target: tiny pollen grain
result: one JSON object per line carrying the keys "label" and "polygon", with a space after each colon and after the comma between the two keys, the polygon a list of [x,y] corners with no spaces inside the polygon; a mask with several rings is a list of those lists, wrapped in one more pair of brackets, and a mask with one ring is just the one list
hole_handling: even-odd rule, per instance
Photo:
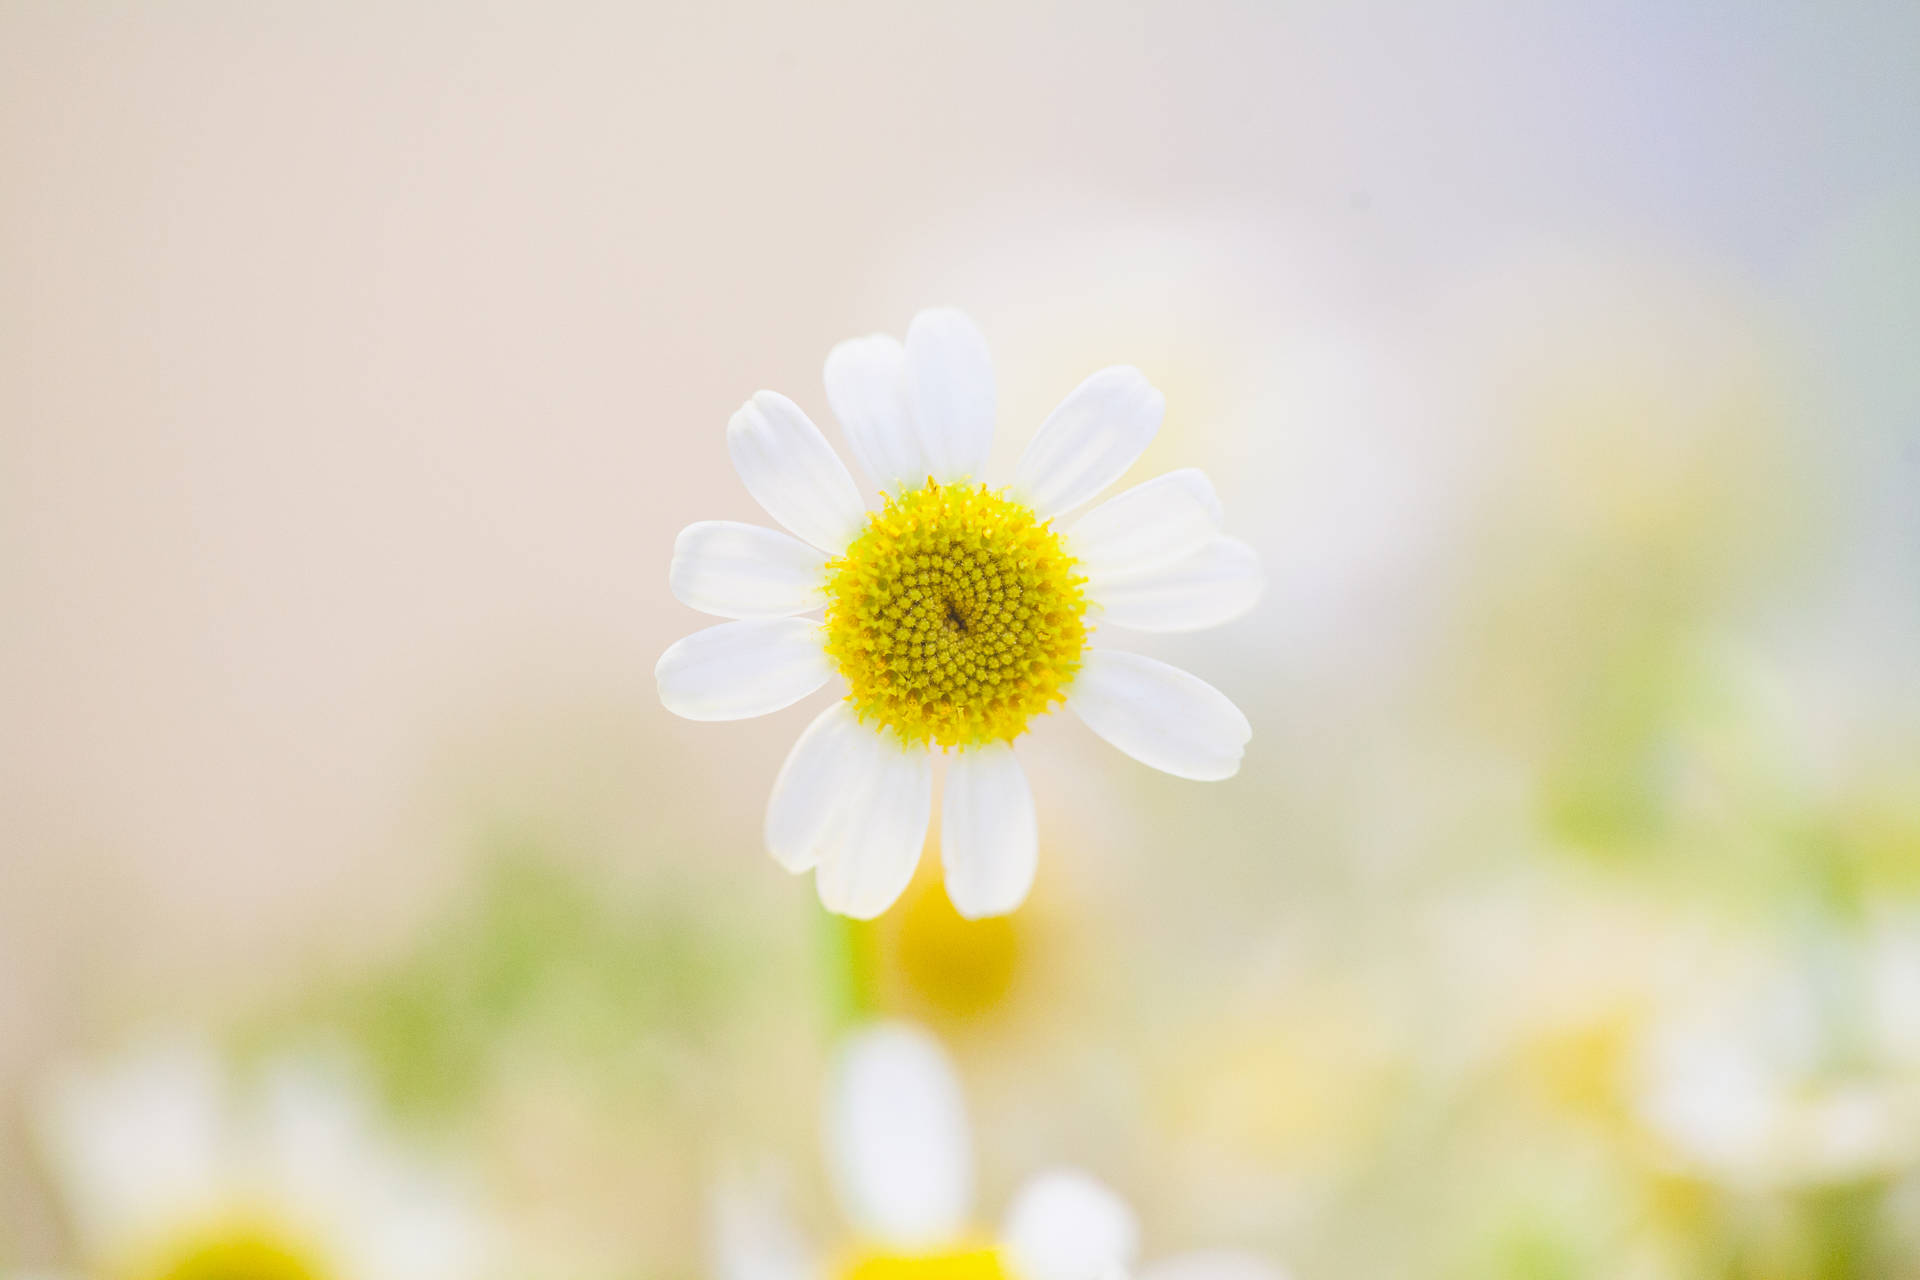
{"label": "tiny pollen grain", "polygon": [[942,484],[932,481],[886,498],[844,554],[829,565],[826,648],[850,686],[850,698],[858,718],[891,728],[909,745],[964,747],[1017,738],[1034,718],[1061,701],[1086,649],[1084,581],[1060,534],[1025,506],[966,481]]}

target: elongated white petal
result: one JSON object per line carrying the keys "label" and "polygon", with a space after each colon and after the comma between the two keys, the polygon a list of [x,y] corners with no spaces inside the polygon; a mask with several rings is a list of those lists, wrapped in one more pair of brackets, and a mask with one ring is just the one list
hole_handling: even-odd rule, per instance
{"label": "elongated white petal", "polygon": [[1088,653],[1068,693],[1068,706],[1098,735],[1136,760],[1173,775],[1198,780],[1221,780],[1236,774],[1251,728],[1245,717],[1226,696],[1198,677],[1165,663],[1136,654],[1097,649]]}
{"label": "elongated white petal", "polygon": [[1017,466],[1014,487],[1042,517],[1054,517],[1091,499],[1117,479],[1137,459],[1158,430],[1164,414],[1164,398],[1137,368],[1115,365],[1091,375],[1048,416]]}
{"label": "elongated white petal", "polygon": [[727,435],[728,451],[745,486],[771,517],[798,536],[827,552],[837,554],[856,536],[866,515],[854,480],[818,429],[792,401],[776,392],[759,391],[730,419]]}
{"label": "elongated white petal", "polygon": [[1102,608],[1104,621],[1143,631],[1174,632],[1198,630],[1228,622],[1250,610],[1264,589],[1264,578],[1256,551],[1237,539],[1219,537],[1181,559],[1126,575],[1090,576],[1086,594]]}
{"label": "elongated white petal", "polygon": [[804,612],[821,604],[826,558],[820,551],[780,531],[733,521],[704,521],[687,526],[677,537],[669,574],[670,587],[677,599],[693,608],[724,618],[780,617]]}
{"label": "elongated white petal", "polygon": [[1137,1280],[1288,1280],[1289,1273],[1283,1268],[1255,1254],[1229,1249],[1209,1249],[1192,1251],[1154,1260],[1141,1266],[1137,1273]]}
{"label": "elongated white petal", "polygon": [[877,488],[891,492],[923,484],[934,469],[921,443],[915,424],[912,385],[906,348],[897,340],[883,334],[843,341],[828,355],[824,375],[827,397],[856,457]]}
{"label": "elongated white petal", "polygon": [[1009,1209],[1002,1232],[1015,1273],[1025,1280],[1102,1280],[1130,1269],[1137,1253],[1139,1232],[1133,1212],[1115,1193],[1087,1174],[1072,1170],[1058,1170],[1036,1176],[1020,1190]]}
{"label": "elongated white petal", "polygon": [[254,1157],[276,1186],[307,1204],[347,1204],[364,1194],[370,1171],[381,1163],[374,1155],[373,1107],[364,1082],[356,1073],[350,1059],[341,1053],[312,1049],[272,1061],[258,1085],[257,1113],[250,1118],[259,1150]]}
{"label": "elongated white petal", "polygon": [[377,1210],[362,1210],[369,1225],[342,1243],[342,1274],[376,1280],[461,1280],[482,1273],[502,1255],[502,1240],[459,1179],[450,1175],[402,1170],[385,1177],[360,1179],[360,1203],[379,1206]]}
{"label": "elongated white petal", "polygon": [[918,313],[909,327],[905,346],[911,378],[916,429],[933,475],[942,481],[983,476],[992,439],[995,409],[995,384],[990,354],[983,336],[964,314],[954,309],[932,309]]}
{"label": "elongated white petal", "polygon": [[858,723],[850,704],[842,700],[823,712],[800,735],[777,776],[765,819],[765,835],[769,853],[783,868],[798,873],[817,865],[824,841],[850,803],[859,803],[869,785],[866,774],[875,757],[864,740],[875,731]]}
{"label": "elongated white petal", "polygon": [[904,747],[893,734],[864,728],[847,738],[861,755],[858,786],[850,792],[820,837],[815,889],[824,908],[857,919],[874,919],[895,902],[911,879],[924,844],[931,813],[932,763],[928,750]]}
{"label": "elongated white petal", "polygon": [[1037,830],[1033,798],[1024,772],[1008,743],[997,743],[957,753],[948,771],[942,801],[941,851],[946,889],[956,911],[968,920],[1009,913],[1024,903],[1034,880],[1038,853]]}
{"label": "elongated white petal", "polygon": [[937,1042],[923,1031],[901,1024],[886,1024],[855,1036],[841,1053],[829,1095],[826,1123],[831,1175],[848,1217],[857,1230],[881,1243],[904,1251],[949,1245],[966,1224],[972,1196],[972,1160],[965,1104],[956,1072]]}
{"label": "elongated white petal", "polygon": [[51,1171],[81,1235],[94,1247],[106,1246],[206,1209],[218,1198],[231,1152],[232,1120],[224,1071],[209,1048],[196,1040],[157,1044],[103,1068],[72,1071],[55,1076],[32,1115]]}
{"label": "elongated white petal", "polygon": [[823,648],[820,622],[802,617],[731,621],[693,633],[670,646],[655,665],[661,700],[668,710],[687,719],[709,721],[750,718],[785,708],[819,688],[832,676],[832,665]]}
{"label": "elongated white petal", "polygon": [[1069,547],[1089,577],[1133,573],[1183,558],[1217,537],[1225,522],[1222,506],[1208,478],[1198,469],[1188,468],[1165,473],[1107,499],[1075,520],[1066,531]]}

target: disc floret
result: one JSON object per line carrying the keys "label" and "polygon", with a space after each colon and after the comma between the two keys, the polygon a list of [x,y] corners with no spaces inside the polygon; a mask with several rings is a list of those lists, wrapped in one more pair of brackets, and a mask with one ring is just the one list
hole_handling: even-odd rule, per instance
{"label": "disc floret", "polygon": [[845,1280],[1008,1280],[1009,1273],[998,1251],[992,1247],[963,1245],[935,1254],[913,1255],[876,1252],[858,1256],[841,1271]]}
{"label": "disc floret", "polygon": [[891,728],[908,744],[963,747],[1016,738],[1032,719],[1061,701],[1086,649],[1084,579],[1058,532],[1022,504],[971,482],[938,483],[930,479],[924,485],[888,496],[844,554],[830,565],[826,614],[827,650],[850,687],[850,698],[859,719]]}

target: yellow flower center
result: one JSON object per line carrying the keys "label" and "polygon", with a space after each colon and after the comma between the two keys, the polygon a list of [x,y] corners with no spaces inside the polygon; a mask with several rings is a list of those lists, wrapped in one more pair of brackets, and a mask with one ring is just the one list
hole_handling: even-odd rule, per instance
{"label": "yellow flower center", "polygon": [[872,1010],[940,1023],[971,1023],[1003,1011],[1031,962],[1027,929],[1033,918],[1031,911],[974,921],[965,919],[953,908],[933,859],[928,858],[909,886],[899,908],[871,922],[849,922],[849,941],[862,998]]}
{"label": "yellow flower center", "polygon": [[326,1273],[310,1257],[268,1232],[244,1229],[198,1237],[160,1255],[153,1264],[129,1273],[141,1280],[325,1280]]}
{"label": "yellow flower center", "polygon": [[990,1247],[975,1247],[928,1255],[903,1255],[874,1252],[859,1255],[842,1271],[840,1280],[1011,1280],[997,1250]]}
{"label": "yellow flower center", "polygon": [[973,746],[1018,737],[1030,720],[1064,699],[1063,688],[1078,670],[1086,645],[1084,582],[1059,533],[1026,507],[973,484],[929,482],[888,497],[843,556],[831,563],[826,614],[827,650],[851,688],[852,703],[861,721],[878,721],[912,745]]}
{"label": "yellow flower center", "polygon": [[1522,1067],[1531,1071],[1546,1100],[1572,1116],[1614,1124],[1626,1122],[1624,1087],[1638,1029],[1631,1009],[1622,1007],[1594,1020],[1549,1030],[1525,1046]]}

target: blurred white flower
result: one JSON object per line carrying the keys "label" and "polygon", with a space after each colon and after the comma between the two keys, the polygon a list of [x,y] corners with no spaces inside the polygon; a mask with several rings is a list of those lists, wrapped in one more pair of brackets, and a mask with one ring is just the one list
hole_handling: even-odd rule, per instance
{"label": "blurred white flower", "polygon": [[1869,1032],[1889,1056],[1920,1068],[1920,915],[1884,919],[1875,931],[1869,953]]}
{"label": "blurred white flower", "polygon": [[1815,1185],[1897,1173],[1920,1162],[1920,1007],[1912,985],[1920,934],[1898,922],[1884,922],[1864,940],[1836,943],[1814,962],[1761,974],[1758,981],[1718,993],[1707,1003],[1670,1014],[1652,1035],[1641,1065],[1635,1103],[1642,1120],[1677,1162],[1731,1186],[1771,1187]]}
{"label": "blurred white flower", "polygon": [[949,1058],[929,1034],[905,1024],[887,1024],[857,1034],[844,1049],[828,1093],[826,1116],[829,1173],[852,1233],[826,1254],[809,1247],[765,1191],[731,1184],[716,1198],[713,1249],[720,1280],[1098,1280],[1137,1274],[1144,1280],[1286,1280],[1282,1270],[1255,1256],[1231,1251],[1193,1252],[1138,1267],[1139,1227],[1129,1206],[1086,1172],[1061,1168],[1031,1177],[1014,1196],[997,1230],[984,1229],[973,1216],[973,1173],[969,1126],[959,1082]]}
{"label": "blurred white flower", "polygon": [[728,423],[728,450],[747,489],[788,533],[732,522],[694,523],[678,536],[669,582],[682,603],[730,620],[671,645],[655,668],[663,704],[690,720],[733,720],[766,714],[798,702],[839,676],[849,691],[803,732],[776,781],[765,824],[769,852],[791,872],[814,870],[822,904],[857,919],[884,913],[910,882],[931,819],[933,748],[953,753],[940,830],[946,886],[957,909],[969,918],[1002,914],[1022,904],[1034,878],[1038,841],[1031,789],[1011,747],[1033,719],[1064,702],[1096,733],[1141,762],[1181,777],[1216,781],[1237,773],[1251,726],[1230,700],[1194,675],[1141,655],[1089,645],[1095,621],[1151,632],[1193,631],[1226,622],[1251,608],[1263,586],[1253,548],[1224,534],[1222,505],[1201,471],[1172,471],[1122,492],[1063,526],[1054,523],[1100,494],[1132,465],[1160,428],[1165,399],[1137,369],[1117,365],[1092,374],[1050,414],[1000,492],[980,484],[994,430],[995,379],[984,339],[962,313],[937,309],[916,315],[904,343],[882,334],[840,343],[825,364],[826,395],[883,506],[871,512],[853,477],[802,409],[774,391],[759,391]]}
{"label": "blurred white flower", "polygon": [[468,1280],[488,1273],[495,1250],[484,1220],[451,1177],[407,1157],[378,1131],[371,1105],[342,1064],[322,1058],[286,1058],[271,1064],[245,1088],[232,1079],[209,1047],[195,1041],[153,1046],[106,1066],[73,1070],[51,1079],[35,1111],[36,1130],[74,1230],[84,1271],[128,1280]]}

